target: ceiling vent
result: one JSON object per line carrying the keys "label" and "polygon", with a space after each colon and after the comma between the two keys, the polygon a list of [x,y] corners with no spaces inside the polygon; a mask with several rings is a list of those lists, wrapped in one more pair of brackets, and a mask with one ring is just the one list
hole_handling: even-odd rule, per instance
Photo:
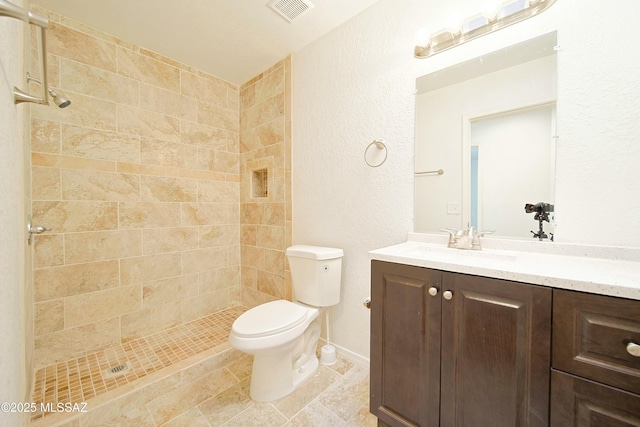
{"label": "ceiling vent", "polygon": [[315,6],[308,0],[271,0],[267,5],[273,9],[278,14],[289,22],[292,22],[296,18],[300,17]]}

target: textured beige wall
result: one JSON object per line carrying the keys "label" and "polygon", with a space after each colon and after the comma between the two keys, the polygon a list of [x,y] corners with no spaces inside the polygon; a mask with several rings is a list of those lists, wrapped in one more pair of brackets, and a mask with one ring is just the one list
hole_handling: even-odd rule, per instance
{"label": "textured beige wall", "polygon": [[[288,57],[240,87],[240,129],[241,179],[240,195],[241,209],[242,297],[246,306],[252,306],[276,299],[291,299],[290,277],[286,272],[285,250],[291,243],[291,101],[291,61]],[[268,174],[268,191],[266,197],[254,197],[252,178],[253,171],[266,169]]]}
{"label": "textured beige wall", "polygon": [[[62,89],[73,102],[67,109],[35,105],[31,112],[33,223],[51,228],[50,232],[37,236],[34,247],[35,353],[37,367],[73,357],[117,342],[137,338],[201,317],[240,301],[240,112],[239,89],[230,83],[40,8],[52,21],[48,36],[50,86]],[[282,176],[283,166],[276,167]]]}

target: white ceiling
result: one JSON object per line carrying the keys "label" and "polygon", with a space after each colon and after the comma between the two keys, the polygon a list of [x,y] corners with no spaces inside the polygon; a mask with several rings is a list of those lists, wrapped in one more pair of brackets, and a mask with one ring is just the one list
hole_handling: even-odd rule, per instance
{"label": "white ceiling", "polygon": [[282,59],[322,36],[380,0],[310,0],[316,6],[290,23],[267,6],[268,0],[32,0],[31,3],[41,6],[145,48],[192,66],[235,84],[242,84]]}

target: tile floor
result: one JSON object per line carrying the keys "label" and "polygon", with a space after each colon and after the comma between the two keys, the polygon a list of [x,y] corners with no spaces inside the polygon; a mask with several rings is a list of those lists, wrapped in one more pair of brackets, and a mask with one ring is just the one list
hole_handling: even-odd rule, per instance
{"label": "tile floor", "polygon": [[260,403],[252,401],[249,397],[249,388],[251,364],[251,356],[244,356],[242,364],[247,375],[235,384],[216,396],[203,402],[163,425],[169,427],[205,427],[222,426],[255,427],[285,426],[289,427],[300,426],[328,427],[333,426],[377,426],[377,418],[368,412],[369,381],[369,368],[339,357],[335,365],[327,367],[321,365],[316,375],[300,388],[290,395],[270,403]]}
{"label": "tile floor", "polygon": [[[376,426],[377,420],[368,410],[369,380],[368,367],[350,361],[338,355],[338,362],[332,366],[321,366],[315,376],[291,395],[270,403],[253,402],[249,396],[249,388],[252,357],[229,349],[227,338],[233,320],[246,309],[240,307],[233,307],[172,329],[82,357],[37,370],[34,396],[35,402],[74,402],[102,400],[123,386],[132,386],[164,368],[171,368],[205,353],[222,354],[226,364],[214,370],[226,379],[217,392],[203,400],[191,398],[198,393],[197,386],[189,391],[191,405],[182,408],[174,415],[159,417],[153,403],[142,405],[142,414],[136,411],[136,419],[118,415],[111,420],[103,419],[99,425],[108,426],[141,425],[178,427],[237,426]],[[43,413],[34,413],[32,419],[40,426],[59,425]],[[80,419],[64,425],[85,427],[96,421],[90,417],[84,422]],[[112,374],[108,369],[125,364],[126,370]],[[204,381],[200,387],[208,387],[209,381]],[[225,350],[230,350],[230,356],[224,356]],[[155,406],[162,401],[156,399]]]}

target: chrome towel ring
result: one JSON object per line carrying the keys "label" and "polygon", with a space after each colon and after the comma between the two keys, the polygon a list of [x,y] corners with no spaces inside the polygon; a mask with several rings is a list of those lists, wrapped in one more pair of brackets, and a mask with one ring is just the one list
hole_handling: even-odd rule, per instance
{"label": "chrome towel ring", "polygon": [[[369,144],[366,148],[364,154],[364,159],[367,165],[374,168],[382,165],[387,159],[388,151],[383,139],[376,139]],[[367,154],[370,148],[375,145],[378,150],[384,150],[384,156],[382,160],[377,163],[371,163],[367,158]]]}

